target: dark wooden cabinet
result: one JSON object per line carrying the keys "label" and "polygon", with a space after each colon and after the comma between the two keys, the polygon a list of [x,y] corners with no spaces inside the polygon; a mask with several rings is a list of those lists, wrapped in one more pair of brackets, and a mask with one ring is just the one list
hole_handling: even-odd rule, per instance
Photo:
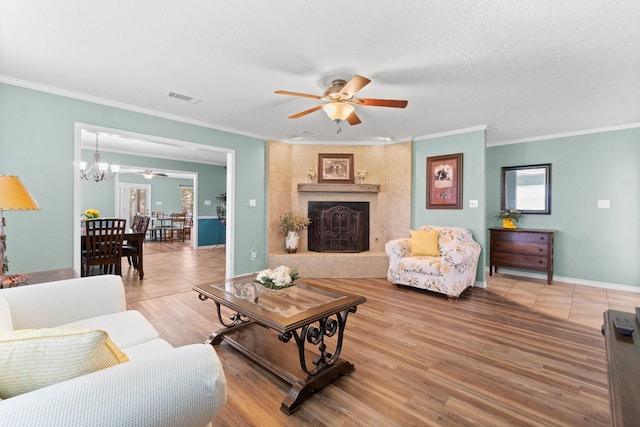
{"label": "dark wooden cabinet", "polygon": [[490,275],[500,267],[504,267],[543,272],[547,272],[547,280],[550,285],[553,277],[553,260],[554,230],[522,229],[490,228]]}
{"label": "dark wooden cabinet", "polygon": [[[634,314],[611,310],[604,312],[604,322],[602,330],[605,339],[612,422],[612,426],[628,426],[637,425],[640,418],[640,388],[638,381],[640,374],[640,340],[637,321]],[[631,336],[626,336],[617,332],[613,323],[615,317],[626,319],[634,325],[635,329]]]}

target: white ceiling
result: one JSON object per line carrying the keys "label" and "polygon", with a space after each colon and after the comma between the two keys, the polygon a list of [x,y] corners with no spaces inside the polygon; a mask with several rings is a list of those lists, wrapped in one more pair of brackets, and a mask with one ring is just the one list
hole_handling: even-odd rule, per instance
{"label": "white ceiling", "polygon": [[[295,1],[277,0],[218,1],[130,0],[95,1],[0,0],[0,81],[36,88],[261,138],[297,142],[384,143],[486,125],[488,145],[609,127],[623,127],[640,122],[640,2],[636,0],[538,0],[534,1],[408,0]],[[343,125],[341,134],[322,110],[295,120],[286,118],[323,101],[273,94],[277,89],[321,95],[334,77],[348,79],[357,73],[373,80],[356,96],[409,100],[407,109],[358,106],[356,110],[363,123],[356,126]],[[204,99],[197,105],[164,96],[168,90]]]}

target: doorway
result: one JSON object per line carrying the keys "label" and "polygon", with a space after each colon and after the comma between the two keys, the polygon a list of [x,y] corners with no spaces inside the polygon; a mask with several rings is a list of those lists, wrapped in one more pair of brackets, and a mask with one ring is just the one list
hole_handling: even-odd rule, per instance
{"label": "doorway", "polygon": [[118,199],[116,207],[116,212],[118,213],[118,217],[127,219],[127,227],[131,228],[133,222],[133,218],[137,215],[150,215],[151,197],[151,185],[143,184],[119,183],[117,191],[118,193]]}
{"label": "doorway", "polygon": [[[77,173],[74,174],[74,211],[81,211],[80,170],[81,152],[82,148],[93,149],[93,143],[87,145],[83,138],[83,134],[90,133],[94,135],[99,132],[111,138],[101,139],[101,151],[107,151],[124,154],[153,158],[190,161],[226,167],[226,192],[232,201],[235,193],[235,150],[185,141],[109,128],[76,122],[74,126],[74,166]],[[227,208],[228,213],[225,243],[225,273],[227,277],[232,277],[234,273],[234,207],[231,202]],[[80,224],[78,220],[74,232],[73,269],[80,272]],[[197,209],[195,202],[198,198],[198,174],[192,172],[194,205],[194,235],[197,236]],[[199,157],[199,161],[188,160],[179,158],[184,153],[193,153]],[[114,188],[115,198],[115,204],[120,199],[119,194]],[[145,202],[145,206],[150,209],[150,202]],[[111,139],[111,146],[106,140]],[[118,179],[116,174],[116,184]]]}

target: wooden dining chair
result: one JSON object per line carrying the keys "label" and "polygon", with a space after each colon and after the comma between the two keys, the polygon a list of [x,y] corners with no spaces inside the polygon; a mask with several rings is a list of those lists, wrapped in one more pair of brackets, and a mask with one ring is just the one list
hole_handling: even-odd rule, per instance
{"label": "wooden dining chair", "polygon": [[[134,268],[138,269],[138,256],[140,249],[137,244],[142,244],[143,239],[140,241],[126,241],[123,243],[121,256],[126,257],[130,266],[133,265]],[[132,228],[132,231],[139,233],[146,234],[150,223],[151,217],[147,216],[140,216],[139,221],[136,222]]]}
{"label": "wooden dining chair", "polygon": [[184,242],[185,240],[184,227],[186,219],[186,213],[171,213],[171,225],[169,231],[169,241],[172,242],[175,234],[176,240],[180,239]]}
{"label": "wooden dining chair", "polygon": [[191,232],[193,225],[193,214],[192,212],[188,212],[185,217],[185,220],[183,232],[186,239],[190,240],[191,238]]}
{"label": "wooden dining chair", "polygon": [[98,266],[101,274],[107,274],[114,273],[121,276],[121,258],[124,235],[126,223],[126,219],[107,218],[102,219],[91,219],[85,221],[85,226],[84,247],[81,258],[82,267],[81,276],[90,276],[92,266]]}
{"label": "wooden dining chair", "polygon": [[[150,218],[151,222],[148,227],[149,234],[151,240],[156,240],[163,241],[162,230],[163,230],[161,221],[165,213],[161,211],[153,211]],[[152,220],[156,220],[155,222]]]}

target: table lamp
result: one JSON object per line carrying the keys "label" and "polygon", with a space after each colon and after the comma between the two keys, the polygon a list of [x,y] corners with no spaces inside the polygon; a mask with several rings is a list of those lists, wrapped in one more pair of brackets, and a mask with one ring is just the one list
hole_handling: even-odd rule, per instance
{"label": "table lamp", "polygon": [[7,175],[0,175],[0,258],[2,261],[2,270],[1,277],[8,269],[8,262],[4,254],[6,247],[6,237],[4,234],[5,219],[3,215],[4,210],[39,210],[40,208],[38,204],[24,186],[17,176]]}

